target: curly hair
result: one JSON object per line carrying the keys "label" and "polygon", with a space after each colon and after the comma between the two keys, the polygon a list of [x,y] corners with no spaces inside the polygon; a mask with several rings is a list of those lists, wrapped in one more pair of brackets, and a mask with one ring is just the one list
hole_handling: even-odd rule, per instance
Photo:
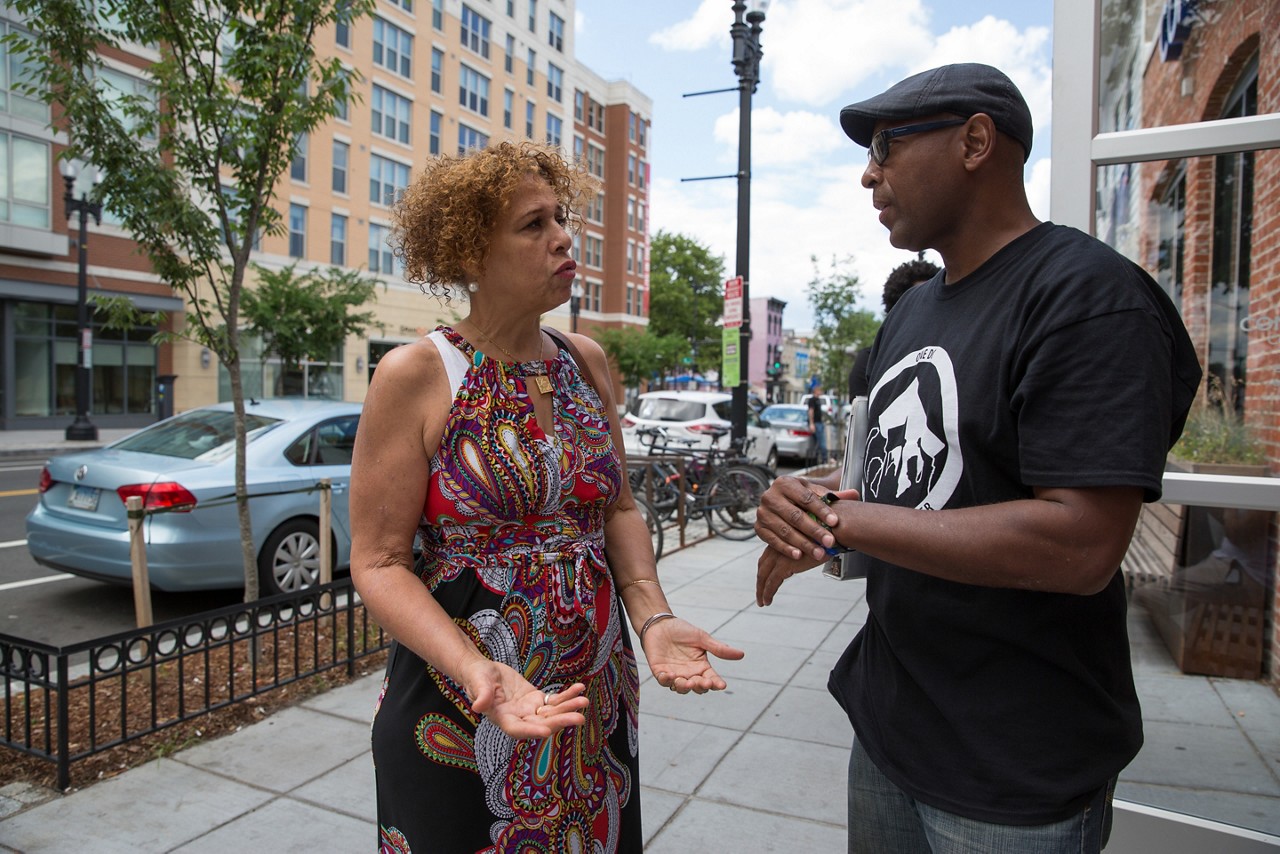
{"label": "curly hair", "polygon": [[886,313],[891,310],[904,293],[913,286],[931,278],[941,269],[931,262],[919,258],[905,263],[894,268],[887,278],[884,285],[882,299],[884,307]]}
{"label": "curly hair", "polygon": [[431,159],[395,205],[391,244],[395,253],[404,260],[406,278],[427,292],[446,297],[456,291],[448,286],[466,281],[470,272],[482,270],[497,220],[523,181],[531,175],[547,181],[572,224],[576,225],[578,204],[598,191],[598,182],[584,169],[565,160],[557,148],[534,142],[504,142],[460,156],[443,155]]}

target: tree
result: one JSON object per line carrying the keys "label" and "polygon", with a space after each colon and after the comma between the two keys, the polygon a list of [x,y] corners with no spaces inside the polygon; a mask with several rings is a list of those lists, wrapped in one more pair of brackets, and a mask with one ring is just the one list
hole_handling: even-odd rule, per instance
{"label": "tree", "polygon": [[357,270],[335,267],[296,274],[296,263],[282,269],[272,270],[255,264],[256,285],[242,296],[242,314],[247,324],[245,331],[259,335],[265,354],[275,354],[283,362],[286,375],[299,373],[302,361],[326,361],[335,349],[341,347],[348,335],[362,335],[374,322],[374,312],[350,313],[374,299],[378,280],[363,275]]}
{"label": "tree", "polygon": [[[58,105],[69,144],[64,156],[95,164],[103,177],[99,196],[146,254],[158,276],[186,298],[189,334],[213,352],[228,371],[236,420],[236,488],[242,541],[246,602],[259,596],[246,486],[244,404],[239,347],[242,296],[251,253],[260,233],[280,234],[283,214],[274,208],[277,182],[296,154],[300,138],[337,114],[351,99],[352,73],[336,58],[318,59],[312,41],[322,28],[372,15],[374,0],[195,0],[10,0],[10,5],[26,18],[31,31],[6,36],[7,49],[23,65],[24,77],[14,84],[21,92]],[[99,51],[124,45],[155,45],[161,57],[146,69],[150,87],[144,91],[121,92],[108,82]]]}
{"label": "tree", "polygon": [[631,388],[653,378],[655,374],[664,375],[678,368],[691,349],[687,341],[675,335],[659,336],[653,334],[651,329],[645,332],[634,329],[601,328],[592,334],[620,373],[625,387]]}
{"label": "tree", "polygon": [[811,256],[814,272],[808,287],[809,300],[813,311],[817,349],[823,354],[821,363],[815,367],[825,388],[838,390],[846,388],[848,375],[854,361],[851,351],[871,344],[881,322],[872,312],[856,307],[856,301],[861,292],[861,284],[856,274],[847,268],[853,263],[852,255],[840,259],[832,258],[827,275],[820,273],[817,256]]}
{"label": "tree", "polygon": [[657,337],[676,336],[686,341],[694,352],[698,369],[718,369],[721,361],[721,335],[716,323],[723,313],[724,263],[723,256],[714,256],[709,249],[690,237],[659,230],[650,243],[650,262],[649,333]]}

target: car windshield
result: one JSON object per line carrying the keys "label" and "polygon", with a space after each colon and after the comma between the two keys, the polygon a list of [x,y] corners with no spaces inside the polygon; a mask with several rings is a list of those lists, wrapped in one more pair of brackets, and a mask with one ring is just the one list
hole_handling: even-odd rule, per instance
{"label": "car windshield", "polygon": [[647,398],[641,400],[637,416],[642,419],[672,422],[683,422],[696,420],[705,416],[705,404],[700,401],[693,401],[668,398]]}
{"label": "car windshield", "polygon": [[[195,410],[167,420],[112,444],[113,449],[191,459],[195,459],[234,440],[234,412],[220,410]],[[245,428],[248,434],[280,420],[246,413]]]}
{"label": "car windshield", "polygon": [[808,420],[808,410],[788,408],[775,408],[771,407],[763,411],[760,415],[763,419],[772,423],[800,423],[807,424]]}

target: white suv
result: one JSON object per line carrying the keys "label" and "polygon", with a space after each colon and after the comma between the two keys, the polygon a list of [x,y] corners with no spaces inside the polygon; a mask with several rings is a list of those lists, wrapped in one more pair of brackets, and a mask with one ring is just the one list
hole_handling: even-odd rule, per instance
{"label": "white suv", "polygon": [[[625,450],[629,456],[650,454],[649,443],[638,441],[637,428],[660,426],[673,438],[697,440],[691,447],[728,447],[728,435],[718,436],[731,427],[732,394],[720,392],[668,390],[649,392],[639,395],[635,409],[622,417],[621,421]],[[748,455],[753,461],[776,467],[777,457],[774,434],[761,422],[759,414],[749,405],[747,413],[747,435],[751,442],[747,450]]]}

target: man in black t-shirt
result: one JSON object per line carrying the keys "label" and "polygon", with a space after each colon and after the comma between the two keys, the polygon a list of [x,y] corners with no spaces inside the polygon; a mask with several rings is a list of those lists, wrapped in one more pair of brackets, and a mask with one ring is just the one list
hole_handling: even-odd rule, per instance
{"label": "man in black t-shirt", "polygon": [[990,66],[963,63],[923,72],[841,112],[842,127],[870,156],[862,179],[895,248],[938,251],[945,272],[907,292],[881,327],[869,358],[869,409],[862,492],[832,494],[840,475],[820,481],[780,476],[762,499],[756,530],[768,546],[758,562],[757,603],[768,606],[785,578],[826,561],[826,549],[855,550],[866,575],[869,616],[831,673],[829,688],[854,724],[849,797],[849,851],[927,852],[946,833],[965,850],[1099,851],[1106,840],[1115,778],[1142,746],[1142,722],[1130,664],[1121,565],[1142,503],[1159,498],[1166,453],[1179,434],[1202,373],[1177,310],[1146,272],[1094,238],[1073,229],[1036,220],[1027,202],[1021,172],[1031,146],[1032,121],[1023,97],[1005,75]]}
{"label": "man in black t-shirt", "polygon": [[823,390],[821,384],[815,383],[807,400],[808,416],[808,426],[815,438],[815,452],[817,464],[823,464],[827,462],[828,457],[822,393]]}

